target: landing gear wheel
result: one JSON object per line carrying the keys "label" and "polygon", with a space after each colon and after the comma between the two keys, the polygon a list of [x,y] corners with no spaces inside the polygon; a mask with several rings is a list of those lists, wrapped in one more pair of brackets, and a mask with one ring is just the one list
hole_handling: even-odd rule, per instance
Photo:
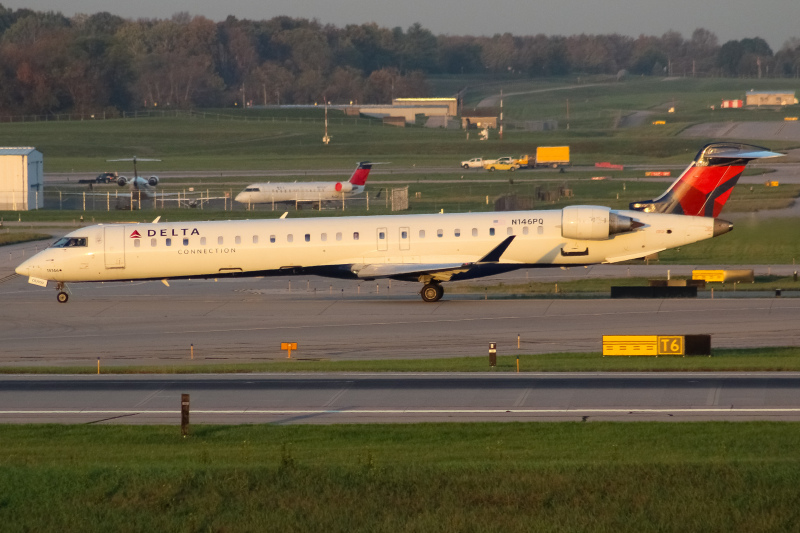
{"label": "landing gear wheel", "polygon": [[444,293],[444,289],[440,284],[436,283],[429,283],[425,284],[420,293],[423,301],[428,302],[435,302],[441,299]]}
{"label": "landing gear wheel", "polygon": [[67,302],[69,297],[67,293],[63,291],[62,291],[57,294],[57,299],[59,303],[65,303]]}

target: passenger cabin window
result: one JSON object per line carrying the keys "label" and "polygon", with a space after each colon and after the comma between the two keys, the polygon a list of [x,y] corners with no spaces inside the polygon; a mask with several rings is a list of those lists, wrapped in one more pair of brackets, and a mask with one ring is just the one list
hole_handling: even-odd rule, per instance
{"label": "passenger cabin window", "polygon": [[241,244],[241,237],[239,236],[235,236],[235,244]]}
{"label": "passenger cabin window", "polygon": [[311,238],[310,234],[305,234],[305,242],[310,242]]}
{"label": "passenger cabin window", "polygon": [[420,230],[419,233],[419,237],[421,238],[425,238],[425,230]]}
{"label": "passenger cabin window", "polygon": [[166,242],[165,243],[167,247],[171,246],[171,238],[166,238]]}
{"label": "passenger cabin window", "polygon": [[257,235],[253,235],[252,240],[253,240],[253,244],[258,244],[258,237]]}
{"label": "passenger cabin window", "polygon": [[275,243],[276,241],[276,236],[274,235],[270,235],[269,241],[271,242],[269,243]]}
{"label": "passenger cabin window", "polygon": [[455,237],[460,237],[461,234],[460,229],[455,229],[454,232]]}
{"label": "passenger cabin window", "polygon": [[287,237],[287,242],[291,243],[292,241],[293,243],[293,236],[292,234],[288,234]]}
{"label": "passenger cabin window", "polygon": [[477,237],[478,235],[478,230],[477,228],[473,228],[472,231],[472,235],[473,237]]}
{"label": "passenger cabin window", "polygon": [[336,239],[337,241],[341,241],[342,239],[342,234],[341,232],[337,232],[336,235]]}
{"label": "passenger cabin window", "polygon": [[538,226],[537,231],[538,234],[541,235],[543,234],[543,226]]}
{"label": "passenger cabin window", "polygon": [[222,245],[223,243],[223,238],[224,237],[220,236],[218,238],[218,245]]}
{"label": "passenger cabin window", "polygon": [[138,248],[139,246],[140,248],[140,239],[135,239],[134,242],[134,247]]}
{"label": "passenger cabin window", "polygon": [[528,226],[524,226],[523,229],[523,233],[524,235],[528,235],[529,231],[529,227]]}
{"label": "passenger cabin window", "polygon": [[188,246],[189,244],[189,240],[188,238],[184,238],[183,240],[183,244],[184,246]]}
{"label": "passenger cabin window", "polygon": [[204,246],[206,245],[206,237],[201,237],[200,242],[201,245]]}
{"label": "passenger cabin window", "polygon": [[326,233],[322,233],[321,236],[321,241],[325,242],[326,240],[327,242],[327,235]]}
{"label": "passenger cabin window", "polygon": [[157,245],[157,240],[156,238],[152,238],[151,241],[151,247],[156,247]]}
{"label": "passenger cabin window", "polygon": [[353,235],[353,239],[355,240],[359,240],[359,234],[358,232],[354,232]]}
{"label": "passenger cabin window", "polygon": [[406,231],[401,231],[401,239],[407,239],[408,237],[408,232]]}
{"label": "passenger cabin window", "polygon": [[443,231],[442,229],[438,229],[437,232],[437,237],[441,238],[442,236],[443,238]]}
{"label": "passenger cabin window", "polygon": [[64,237],[55,242],[52,247],[56,248],[77,247],[87,247],[87,239],[78,237]]}
{"label": "passenger cabin window", "polygon": [[507,235],[513,235],[513,229],[512,227],[508,227],[507,230]]}
{"label": "passenger cabin window", "polygon": [[490,228],[489,230],[489,234],[490,236],[494,236],[495,234],[495,228]]}
{"label": "passenger cabin window", "polygon": [[385,238],[385,232],[381,231],[378,235],[380,240],[384,240]]}

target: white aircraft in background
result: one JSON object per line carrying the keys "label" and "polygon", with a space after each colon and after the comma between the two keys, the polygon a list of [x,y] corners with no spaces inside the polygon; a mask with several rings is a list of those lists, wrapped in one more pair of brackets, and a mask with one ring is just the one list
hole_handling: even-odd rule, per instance
{"label": "white aircraft in background", "polygon": [[318,205],[328,201],[335,201],[361,194],[364,190],[373,163],[364,161],[359,163],[348,182],[327,182],[257,183],[249,185],[235,197],[235,201],[248,205],[265,203],[298,202],[313,202]]}
{"label": "white aircraft in background", "polygon": [[733,224],[717,218],[746,165],[750,160],[783,156],[757,146],[725,142],[706,145],[676,181],[656,200],[632,203],[628,211],[599,206],[571,206],[556,210],[447,214],[433,214],[225,221],[95,225],[75,230],[17,267],[16,272],[40,287],[56,281],[59,302],[67,302],[66,282],[152,280],[305,274],[368,280],[379,278],[421,282],[423,301],[436,302],[443,296],[443,282],[476,278],[522,268],[584,265],[623,262],[721,235],[731,230]]}
{"label": "white aircraft in background", "polygon": [[134,174],[134,178],[128,178],[125,176],[119,176],[116,181],[119,187],[130,186],[132,196],[138,190],[143,198],[152,198],[157,190],[155,189],[159,182],[159,178],[154,175],[146,179],[138,175],[137,162],[159,162],[162,160],[154,159],[142,159],[135,156],[131,158],[107,160],[109,162],[133,162]]}

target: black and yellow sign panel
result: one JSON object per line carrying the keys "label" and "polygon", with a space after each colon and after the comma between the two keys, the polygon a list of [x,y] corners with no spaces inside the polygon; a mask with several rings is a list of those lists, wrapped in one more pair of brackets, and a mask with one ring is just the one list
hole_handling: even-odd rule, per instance
{"label": "black and yellow sign panel", "polygon": [[603,356],[652,356],[656,357],[662,355],[685,355],[685,336],[629,335],[625,336],[603,336]]}

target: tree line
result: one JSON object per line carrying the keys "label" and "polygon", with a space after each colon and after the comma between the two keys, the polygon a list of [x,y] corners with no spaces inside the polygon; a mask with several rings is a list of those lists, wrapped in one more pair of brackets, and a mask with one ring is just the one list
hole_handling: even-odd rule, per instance
{"label": "tree line", "polygon": [[169,19],[126,19],[104,12],[67,18],[60,13],[8,9],[0,4],[0,114],[25,114],[117,112],[145,108],[182,108],[280,104],[341,103],[389,103],[393,97],[427,96],[431,91],[425,77],[433,75],[485,74],[540,77],[630,72],[639,75],[763,77],[795,77],[800,75],[800,39],[791,39],[775,54],[762,38],[733,40],[720,45],[715,34],[700,27],[687,39],[674,30],[659,36],[585,35],[562,36],[497,34],[491,37],[435,35],[418,23],[408,28],[383,28],[374,23],[336,27],[311,20],[280,17],[257,21],[229,17],[221,23],[180,12]]}

